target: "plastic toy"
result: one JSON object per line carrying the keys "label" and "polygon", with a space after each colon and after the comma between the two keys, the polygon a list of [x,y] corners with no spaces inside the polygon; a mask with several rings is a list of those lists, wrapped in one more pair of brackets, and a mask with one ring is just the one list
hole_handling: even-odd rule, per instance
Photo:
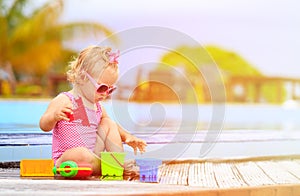
{"label": "plastic toy", "polygon": [[69,119],[70,122],[74,121],[74,115],[70,113],[67,112],[65,113],[70,120]]}
{"label": "plastic toy", "polygon": [[54,164],[53,160],[51,159],[29,159],[25,160],[21,160],[20,163],[20,176],[25,177],[42,177],[54,176],[54,175],[51,170]]}
{"label": "plastic toy", "polygon": [[126,153],[116,152],[101,152],[101,172],[102,174],[101,179],[104,180],[123,180],[124,162],[125,157]]}
{"label": "plastic toy", "polygon": [[162,164],[162,160],[153,158],[142,158],[140,159],[136,159],[136,163],[140,168],[140,182],[158,182],[158,170],[161,164]]}
{"label": "plastic toy", "polygon": [[90,164],[82,163],[77,163],[73,161],[68,161],[61,163],[61,164],[59,168],[55,167],[54,166],[52,170],[54,174],[59,174],[64,177],[71,178],[83,178],[91,176],[92,172],[93,174],[92,167]]}

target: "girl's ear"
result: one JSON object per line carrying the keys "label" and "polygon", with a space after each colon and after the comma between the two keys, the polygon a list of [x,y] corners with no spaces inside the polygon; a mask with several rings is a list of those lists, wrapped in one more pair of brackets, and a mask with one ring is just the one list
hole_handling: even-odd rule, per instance
{"label": "girl's ear", "polygon": [[82,72],[78,73],[78,81],[76,81],[80,84],[83,84],[86,80],[86,75],[85,77],[84,71],[80,71]]}

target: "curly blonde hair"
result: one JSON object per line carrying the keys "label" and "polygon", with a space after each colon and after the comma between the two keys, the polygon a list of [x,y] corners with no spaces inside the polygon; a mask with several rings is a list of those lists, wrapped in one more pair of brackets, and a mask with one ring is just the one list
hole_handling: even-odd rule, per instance
{"label": "curly blonde hair", "polygon": [[69,69],[66,74],[67,74],[67,79],[72,83],[80,84],[84,81],[86,80],[85,74],[83,73],[87,72],[93,75],[95,74],[93,73],[101,73],[106,67],[111,66],[115,66],[117,69],[117,64],[111,64],[109,61],[109,52],[111,52],[111,48],[109,47],[103,47],[92,45],[82,50],[79,54],[74,60],[69,63]]}

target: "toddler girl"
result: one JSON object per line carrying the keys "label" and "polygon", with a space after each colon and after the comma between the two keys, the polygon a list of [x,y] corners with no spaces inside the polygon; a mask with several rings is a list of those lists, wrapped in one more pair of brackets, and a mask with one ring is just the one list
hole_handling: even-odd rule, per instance
{"label": "toddler girl", "polygon": [[74,85],[70,91],[61,93],[51,101],[47,109],[40,119],[40,128],[46,132],[53,130],[52,157],[58,167],[62,162],[70,160],[80,163],[91,163],[95,175],[100,174],[100,162],[99,157],[101,151],[120,152],[124,151],[122,142],[124,142],[133,148],[135,154],[138,148],[141,153],[145,152],[146,142],[132,135],[110,119],[100,102],[109,96],[116,88],[114,85],[118,78],[118,53],[113,53],[109,47],[90,46],[80,52],[77,58],[69,64],[70,69],[67,73],[67,78]]}

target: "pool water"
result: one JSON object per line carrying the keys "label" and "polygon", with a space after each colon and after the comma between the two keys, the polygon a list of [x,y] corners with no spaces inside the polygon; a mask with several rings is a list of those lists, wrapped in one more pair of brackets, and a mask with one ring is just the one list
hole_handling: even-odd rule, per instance
{"label": "pool water", "polygon": [[[149,143],[145,156],[160,158],[172,158],[176,157],[183,158],[193,158],[201,156],[212,157],[249,156],[288,154],[300,154],[300,108],[296,107],[288,108],[276,105],[235,105],[229,104],[221,105],[200,105],[184,104],[180,105],[156,103],[149,104],[137,103],[130,103],[119,101],[110,101],[102,103],[108,114],[116,121],[129,131],[146,139]],[[51,132],[47,133],[41,131],[38,124],[41,116],[47,108],[50,100],[0,100],[0,161],[16,161],[29,158],[51,158],[51,147],[52,137]],[[131,148],[125,147],[128,154],[127,158],[134,157]],[[175,139],[168,143],[164,142],[169,140],[171,134],[175,135]],[[210,132],[216,133],[216,135],[209,135]],[[206,149],[205,153],[202,149]]]}
{"label": "pool water", "polygon": [[41,132],[38,125],[40,117],[46,109],[49,102],[47,101],[0,101],[0,134],[5,133],[34,133]]}

